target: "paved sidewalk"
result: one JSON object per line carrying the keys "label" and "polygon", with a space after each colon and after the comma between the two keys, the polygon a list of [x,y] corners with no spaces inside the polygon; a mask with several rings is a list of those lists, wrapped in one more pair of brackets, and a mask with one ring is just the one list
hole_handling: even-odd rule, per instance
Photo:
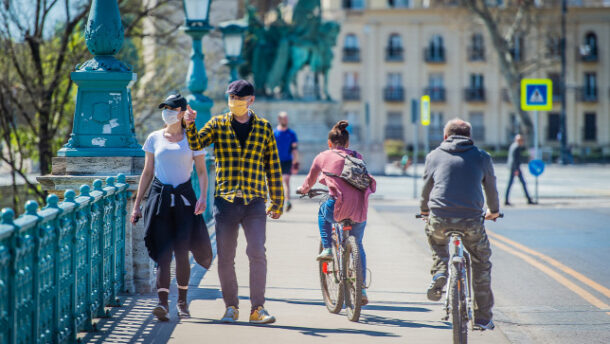
{"label": "paved sidewalk", "polygon": [[[442,320],[442,303],[429,302],[424,293],[429,281],[428,269],[431,260],[428,253],[410,237],[371,208],[365,241],[369,268],[372,272],[372,283],[369,290],[370,304],[363,309],[359,324],[348,321],[343,311],[340,315],[329,314],[322,301],[315,257],[319,243],[319,236],[315,220],[319,203],[310,200],[293,202],[293,210],[277,221],[269,221],[267,233],[268,281],[266,308],[279,319],[275,324],[267,326],[253,326],[248,324],[249,309],[248,268],[244,236],[240,235],[236,266],[240,283],[241,312],[239,323],[231,325],[217,323],[224,310],[215,263],[202,279],[203,268],[195,268],[191,283],[190,295],[192,319],[180,321],[176,319],[174,306],[177,293],[174,288],[171,295],[172,320],[167,323],[158,323],[150,313],[156,302],[155,295],[127,298],[125,307],[114,309],[114,317],[100,323],[102,331],[87,336],[88,342],[187,343],[213,342],[232,343],[445,343],[451,342],[451,326]],[[470,333],[471,343],[509,343],[499,327],[494,331]]]}

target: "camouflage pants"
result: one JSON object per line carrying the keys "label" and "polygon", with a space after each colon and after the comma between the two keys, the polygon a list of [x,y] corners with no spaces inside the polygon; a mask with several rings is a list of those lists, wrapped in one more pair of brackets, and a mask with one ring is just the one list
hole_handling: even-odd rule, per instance
{"label": "camouflage pants", "polygon": [[449,256],[448,244],[450,239],[443,234],[449,230],[453,230],[463,232],[463,244],[470,254],[471,260],[474,300],[475,318],[492,320],[492,309],[494,301],[491,289],[491,269],[492,265],[490,261],[491,252],[490,245],[483,223],[483,218],[464,219],[454,218],[443,218],[430,216],[427,224],[425,228],[429,244],[431,248],[433,256],[433,265],[431,271],[432,275],[439,273],[447,273]]}

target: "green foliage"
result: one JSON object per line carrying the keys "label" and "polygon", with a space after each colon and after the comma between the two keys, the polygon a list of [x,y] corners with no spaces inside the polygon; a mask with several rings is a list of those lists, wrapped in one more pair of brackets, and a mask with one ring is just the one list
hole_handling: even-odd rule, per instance
{"label": "green foliage", "polygon": [[402,157],[406,152],[405,147],[405,143],[401,140],[386,140],[384,143],[384,148],[388,159],[392,160],[398,158],[398,159]]}

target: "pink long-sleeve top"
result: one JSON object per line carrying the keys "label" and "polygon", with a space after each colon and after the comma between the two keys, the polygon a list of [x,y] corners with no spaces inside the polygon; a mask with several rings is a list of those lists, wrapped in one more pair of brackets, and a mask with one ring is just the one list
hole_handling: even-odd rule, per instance
{"label": "pink long-sleeve top", "polygon": [[[353,151],[346,149],[340,148],[338,149],[324,151],[317,155],[313,162],[309,173],[302,186],[302,192],[308,192],[315,185],[318,178],[320,183],[327,186],[329,190],[329,194],[336,200],[334,211],[334,218],[337,222],[348,218],[357,223],[367,221],[368,200],[370,194],[374,193],[376,189],[376,182],[373,178],[368,189],[362,191],[350,185],[339,177],[329,176],[323,173],[324,172],[340,175],[344,166],[344,158],[337,153],[353,155]],[[361,155],[356,153],[357,158],[362,159]]]}

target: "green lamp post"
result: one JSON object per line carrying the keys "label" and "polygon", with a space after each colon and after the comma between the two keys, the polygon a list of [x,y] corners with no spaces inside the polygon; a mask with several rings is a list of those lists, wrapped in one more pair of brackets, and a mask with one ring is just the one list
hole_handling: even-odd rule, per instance
{"label": "green lamp post", "polygon": [[219,28],[223,35],[223,42],[226,58],[222,60],[222,63],[229,66],[230,72],[231,82],[238,79],[237,68],[243,61],[241,56],[244,38],[244,33],[248,26],[244,19],[237,20],[227,21],[220,24]]}
{"label": "green lamp post", "polygon": [[213,27],[209,25],[209,12],[211,0],[183,0],[185,15],[186,19],[185,24],[182,28],[192,39],[192,52],[186,78],[187,87],[191,93],[186,99],[193,109],[197,111],[198,115],[196,121],[196,127],[201,128],[210,119],[211,115],[210,110],[213,105],[213,101],[202,93],[207,89],[207,77],[204,64],[204,55],[202,51],[202,39]]}
{"label": "green lamp post", "polygon": [[124,36],[117,0],[93,0],[85,31],[85,38],[88,49],[95,57],[75,67],[75,71],[71,73],[71,78],[78,86],[72,133],[68,142],[57,152],[58,156],[76,157],[123,156],[143,156],[144,154],[136,140],[133,119],[130,88],[136,80],[136,74],[132,72],[130,67],[113,57],[121,48]]}

